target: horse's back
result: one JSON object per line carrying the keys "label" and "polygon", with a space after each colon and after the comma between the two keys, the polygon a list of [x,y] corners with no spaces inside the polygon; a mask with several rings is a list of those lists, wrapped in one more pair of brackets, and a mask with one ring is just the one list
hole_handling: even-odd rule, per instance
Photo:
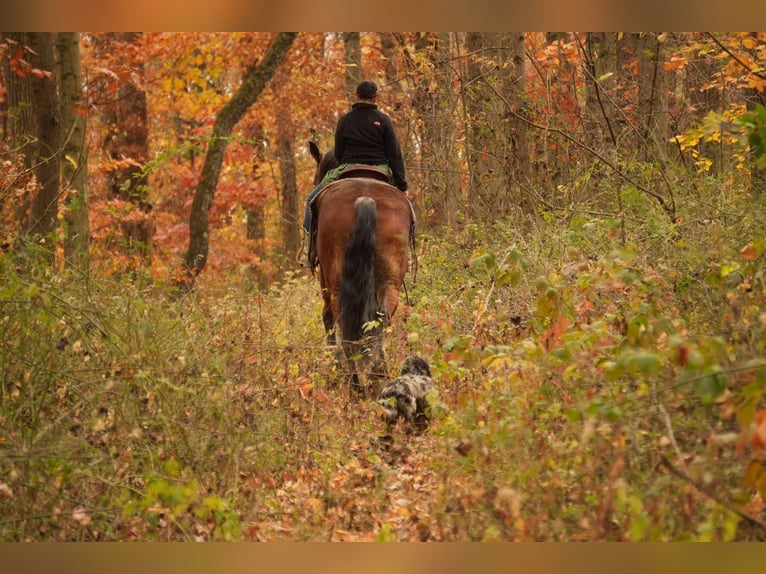
{"label": "horse's back", "polygon": [[387,183],[370,179],[348,179],[335,181],[327,186],[317,198],[315,205],[317,220],[317,230],[316,245],[319,262],[326,285],[332,289],[340,281],[341,263],[352,227],[356,219],[356,201],[361,197],[367,197],[375,201],[376,221],[376,242],[375,253],[377,285],[382,292],[391,287],[398,291],[408,267],[408,243],[412,225],[412,212],[408,199],[401,191]]}
{"label": "horse's back", "polygon": [[323,221],[326,226],[350,228],[355,216],[354,206],[357,199],[361,197],[369,197],[375,201],[379,220],[404,227],[408,230],[412,223],[411,207],[405,195],[395,187],[387,183],[369,178],[355,178],[338,180],[327,185],[316,199],[314,205],[317,216],[317,229],[321,230]]}

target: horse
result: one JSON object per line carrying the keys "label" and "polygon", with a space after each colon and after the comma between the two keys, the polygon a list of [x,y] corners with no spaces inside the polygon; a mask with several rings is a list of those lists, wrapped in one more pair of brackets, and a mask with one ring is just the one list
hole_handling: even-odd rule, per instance
{"label": "horse", "polygon": [[[312,227],[315,233],[310,250],[312,262],[315,254],[319,270],[319,280],[324,304],[322,317],[329,344],[340,343],[341,358],[345,363],[351,389],[361,396],[376,399],[381,383],[388,375],[383,344],[384,329],[390,324],[399,304],[399,293],[409,266],[409,250],[413,237],[415,219],[411,204],[405,194],[387,182],[375,178],[381,175],[356,165],[351,178],[344,176],[326,186],[312,202]],[[322,155],[314,142],[309,142],[310,150],[317,164],[314,182],[319,183],[327,171],[339,165],[331,150]]]}

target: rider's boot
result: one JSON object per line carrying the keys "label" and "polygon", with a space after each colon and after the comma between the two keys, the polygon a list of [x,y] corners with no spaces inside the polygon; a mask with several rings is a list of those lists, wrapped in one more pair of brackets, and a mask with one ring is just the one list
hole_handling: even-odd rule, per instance
{"label": "rider's boot", "polygon": [[298,263],[300,267],[305,268],[310,268],[309,255],[310,237],[308,232],[305,230],[303,230],[303,241],[298,253]]}

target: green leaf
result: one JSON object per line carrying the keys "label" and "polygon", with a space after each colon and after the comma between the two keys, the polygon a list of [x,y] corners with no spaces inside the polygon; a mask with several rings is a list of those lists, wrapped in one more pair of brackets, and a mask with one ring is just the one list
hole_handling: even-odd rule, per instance
{"label": "green leaf", "polygon": [[647,351],[638,351],[633,358],[633,364],[638,371],[642,374],[648,376],[655,375],[660,371],[661,363],[659,355],[655,353]]}
{"label": "green leaf", "polygon": [[514,265],[518,265],[524,263],[524,256],[522,252],[517,249],[511,249],[509,256],[510,260]]}
{"label": "green leaf", "polygon": [[579,410],[574,408],[570,408],[565,411],[565,416],[568,421],[572,423],[582,421],[582,414]]}
{"label": "green leaf", "polygon": [[620,406],[616,405],[611,405],[603,407],[601,413],[607,420],[614,422],[621,419],[624,417],[624,413]]}
{"label": "green leaf", "polygon": [[376,542],[396,542],[397,540],[396,532],[390,523],[384,523],[381,527],[376,536]]}
{"label": "green leaf", "polygon": [[630,527],[630,539],[633,541],[641,541],[645,539],[648,528],[650,525],[650,521],[649,516],[645,514],[640,514],[642,515],[635,516],[632,521]]}
{"label": "green leaf", "polygon": [[473,254],[469,261],[470,268],[475,269],[480,266],[484,265],[488,270],[494,268],[496,264],[496,257],[493,253],[482,250],[476,250]]}
{"label": "green leaf", "polygon": [[518,285],[521,279],[521,273],[515,269],[514,269],[502,274],[496,279],[496,283],[499,288],[507,284],[514,286]]}
{"label": "green leaf", "polygon": [[568,361],[572,358],[572,354],[566,346],[561,346],[563,347],[558,347],[552,351],[553,355],[560,360],[564,361]]}
{"label": "green leaf", "polygon": [[694,382],[694,389],[706,405],[707,404],[711,404],[726,389],[726,377],[721,373],[713,373]]}

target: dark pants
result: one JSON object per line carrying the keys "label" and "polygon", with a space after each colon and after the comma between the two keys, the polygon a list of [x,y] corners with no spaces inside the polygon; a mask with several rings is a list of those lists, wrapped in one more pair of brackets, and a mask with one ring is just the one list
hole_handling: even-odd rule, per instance
{"label": "dark pants", "polygon": [[324,180],[318,184],[312,192],[308,195],[306,203],[305,210],[303,225],[304,231],[308,234],[311,220],[311,215],[310,204],[313,199],[321,190],[325,184]]}

